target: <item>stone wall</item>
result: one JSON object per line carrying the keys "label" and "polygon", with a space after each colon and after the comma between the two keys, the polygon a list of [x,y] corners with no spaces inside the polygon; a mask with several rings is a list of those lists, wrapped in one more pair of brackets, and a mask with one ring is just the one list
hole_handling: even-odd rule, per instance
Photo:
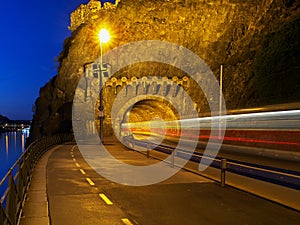
{"label": "stone wall", "polygon": [[[112,126],[116,130],[120,124],[126,120],[125,115],[130,112],[131,118],[135,121],[141,120],[146,121],[153,119],[153,117],[161,117],[167,120],[175,120],[176,118],[174,112],[167,112],[170,111],[180,111],[182,120],[184,118],[196,117],[190,112],[197,106],[194,104],[188,104],[186,91],[190,86],[190,81],[189,77],[185,76],[181,78],[174,76],[169,79],[168,77],[144,76],[140,78],[134,77],[128,78],[123,76],[118,78],[114,77],[104,80],[105,84],[103,90],[103,99],[105,100],[104,113],[105,117],[104,124],[104,134],[109,135],[113,134]],[[83,109],[76,113],[74,113],[74,117],[83,120],[84,126],[81,123],[82,131],[88,134],[95,133],[99,124],[99,120],[93,120],[98,117],[99,95],[98,79],[88,75],[91,73],[85,73],[85,77],[78,86],[76,92],[77,97],[76,102],[76,107]],[[134,105],[141,101],[148,102],[149,106],[144,111],[144,112],[133,110]],[[153,105],[153,101],[159,101],[161,105],[160,107]],[[89,114],[94,114],[93,118],[89,118]],[[87,109],[86,105],[91,106]]]}
{"label": "stone wall", "polygon": [[[224,65],[224,92],[227,108],[238,108],[255,106],[268,103],[268,95],[261,99],[254,81],[260,79],[253,68],[253,63],[269,39],[268,35],[281,30],[283,26],[293,20],[297,20],[299,13],[299,1],[287,0],[282,1],[268,0],[259,1],[255,0],[223,0],[218,1],[210,0],[122,0],[114,5],[108,4],[101,8],[99,2],[94,0],[86,5],[81,5],[76,11],[71,14],[71,21],[70,28],[72,35],[65,40],[64,47],[59,57],[60,64],[57,76],[41,89],[40,96],[36,102],[36,112],[34,116],[31,137],[35,139],[41,136],[71,130],[71,116],[73,96],[79,80],[83,75],[88,64],[95,61],[99,55],[99,43],[95,37],[100,27],[108,26],[114,37],[109,45],[104,46],[104,53],[112,49],[130,42],[145,40],[160,40],[175,43],[189,49],[201,57],[212,70],[218,80],[220,64]],[[164,76],[170,79],[174,76],[183,77],[182,73],[163,66],[146,67],[142,65],[137,65],[134,69],[134,76],[138,77],[147,76]],[[207,110],[207,101],[201,91],[195,88],[195,84],[191,82],[189,93],[199,109]],[[122,76],[131,79],[133,68],[129,67],[117,72],[114,76],[119,80]],[[299,85],[296,81],[294,90]],[[109,104],[106,108],[110,108]]]}

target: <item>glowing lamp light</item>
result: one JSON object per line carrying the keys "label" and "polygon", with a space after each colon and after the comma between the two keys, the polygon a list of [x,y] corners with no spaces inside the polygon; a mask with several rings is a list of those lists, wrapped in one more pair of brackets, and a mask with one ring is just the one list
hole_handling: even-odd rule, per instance
{"label": "glowing lamp light", "polygon": [[109,41],[110,40],[110,36],[109,32],[105,29],[101,29],[98,36],[100,40],[100,42],[105,43]]}

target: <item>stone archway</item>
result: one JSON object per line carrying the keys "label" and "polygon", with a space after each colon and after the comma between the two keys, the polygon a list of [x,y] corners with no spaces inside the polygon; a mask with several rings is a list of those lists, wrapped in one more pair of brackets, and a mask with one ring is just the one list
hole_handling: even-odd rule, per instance
{"label": "stone archway", "polygon": [[110,116],[111,118],[110,122],[116,136],[120,136],[120,131],[121,123],[125,121],[126,115],[130,113],[130,122],[134,122],[149,121],[156,117],[165,120],[176,120],[180,118],[191,118],[195,117],[195,109],[193,103],[184,89],[183,86],[187,88],[189,84],[189,77],[184,77],[180,79],[177,77],[172,77],[172,79],[168,79],[168,77],[161,77],[151,76],[139,78],[133,77],[129,80],[123,77],[120,79],[115,79],[111,82],[107,81],[107,86],[111,86],[115,87],[120,86],[123,82],[123,87],[121,91],[118,91],[111,105],[107,107],[111,108]]}

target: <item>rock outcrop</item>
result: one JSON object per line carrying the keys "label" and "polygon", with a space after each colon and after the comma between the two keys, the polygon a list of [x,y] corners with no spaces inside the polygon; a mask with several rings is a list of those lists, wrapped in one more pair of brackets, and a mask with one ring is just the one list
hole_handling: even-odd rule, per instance
{"label": "rock outcrop", "polygon": [[[101,7],[97,0],[93,0],[87,5],[81,5],[71,16],[70,28],[72,35],[65,40],[63,49],[58,59],[60,63],[57,75],[40,90],[40,95],[36,102],[36,110],[33,120],[31,132],[31,140],[56,133],[72,131],[72,103],[76,87],[85,70],[87,64],[96,60],[99,55],[99,44],[95,37],[98,28],[105,25],[113,32],[114,40],[104,48],[105,53],[111,49],[133,41],[146,40],[160,40],[167,41],[181,45],[189,49],[201,57],[212,70],[218,79],[220,64],[224,65],[224,94],[227,108],[239,108],[286,102],[298,101],[300,97],[300,70],[299,66],[300,56],[299,32],[300,30],[299,1],[291,0],[276,1],[272,0],[217,0],[125,0],[117,1],[115,5],[108,3]],[[207,102],[204,95],[195,90],[191,85],[189,92],[192,98],[201,109],[205,109]],[[149,74],[153,75],[153,68],[141,65],[134,76],[139,77]],[[171,77],[183,75],[171,70],[162,67],[158,70],[161,76]],[[124,69],[114,76],[131,78],[132,71]]]}

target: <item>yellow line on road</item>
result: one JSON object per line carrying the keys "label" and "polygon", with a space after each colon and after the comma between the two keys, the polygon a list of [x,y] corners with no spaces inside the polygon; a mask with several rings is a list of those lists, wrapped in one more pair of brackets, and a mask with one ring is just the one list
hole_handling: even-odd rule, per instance
{"label": "yellow line on road", "polygon": [[86,175],[86,172],[82,169],[80,169],[80,172],[84,175]]}
{"label": "yellow line on road", "polygon": [[81,166],[77,163],[74,164],[78,167],[79,167]]}
{"label": "yellow line on road", "polygon": [[133,225],[130,221],[129,219],[125,218],[123,219],[121,219],[124,224],[127,225]]}
{"label": "yellow line on road", "polygon": [[94,186],[95,184],[90,178],[86,178],[86,179],[91,186]]}
{"label": "yellow line on road", "polygon": [[107,205],[112,205],[113,203],[107,198],[105,194],[99,194],[99,195],[102,199]]}
{"label": "yellow line on road", "polygon": [[75,145],[71,148],[71,152],[73,152],[76,146]]}

